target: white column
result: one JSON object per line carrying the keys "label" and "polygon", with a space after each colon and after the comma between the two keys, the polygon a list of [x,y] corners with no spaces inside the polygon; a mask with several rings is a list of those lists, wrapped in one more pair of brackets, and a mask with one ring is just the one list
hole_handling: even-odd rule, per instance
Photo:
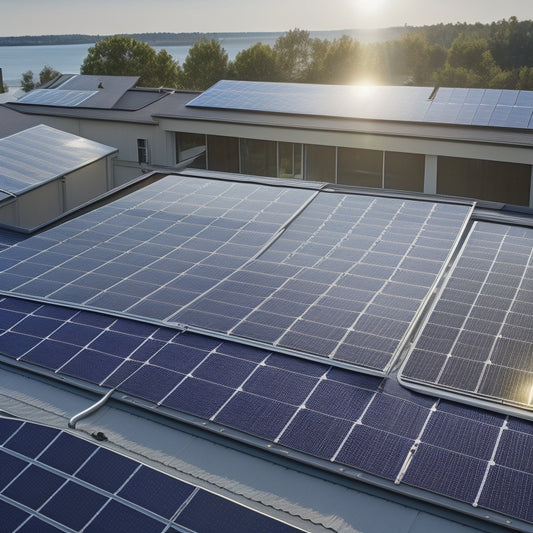
{"label": "white column", "polygon": [[532,207],[533,209],[533,164],[531,167],[530,190],[530,194],[529,203],[529,207]]}
{"label": "white column", "polygon": [[426,155],[425,158],[424,186],[424,193],[431,194],[437,194],[437,165],[438,157],[435,155]]}

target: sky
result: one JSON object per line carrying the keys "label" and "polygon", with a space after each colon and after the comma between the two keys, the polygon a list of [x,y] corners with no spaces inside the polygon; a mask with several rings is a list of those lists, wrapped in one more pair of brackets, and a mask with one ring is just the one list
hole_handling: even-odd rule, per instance
{"label": "sky", "polygon": [[166,0],[0,0],[0,36],[7,36],[81,33],[95,35],[108,35],[120,33],[163,32],[234,32],[287,31],[294,28],[310,30],[366,29],[408,25],[417,26],[451,22],[486,23],[516,16],[520,20],[533,19],[533,0]]}

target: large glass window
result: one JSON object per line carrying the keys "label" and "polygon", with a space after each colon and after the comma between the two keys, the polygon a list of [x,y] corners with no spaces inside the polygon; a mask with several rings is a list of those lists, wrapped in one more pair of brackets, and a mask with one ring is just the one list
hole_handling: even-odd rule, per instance
{"label": "large glass window", "polygon": [[425,156],[420,154],[414,154],[395,152],[385,152],[385,188],[391,189],[421,192],[425,191],[424,190]]}
{"label": "large glass window", "polygon": [[185,133],[181,132],[176,134],[176,152],[177,162],[182,162],[194,158],[194,160],[191,164],[192,167],[197,168],[206,168],[205,156],[206,144],[206,138],[205,134]]}
{"label": "large glass window", "polygon": [[238,138],[219,136],[207,136],[207,157],[208,169],[217,171],[239,173],[239,143]]}
{"label": "large glass window", "polygon": [[280,142],[278,143],[279,157],[279,171],[278,176],[281,178],[293,178],[302,179],[302,145],[293,143]]}
{"label": "large glass window", "polygon": [[276,141],[270,141],[247,139],[240,139],[241,172],[246,174],[277,177],[277,145]]}
{"label": "large glass window", "polygon": [[337,176],[337,182],[341,184],[380,188],[382,187],[382,177],[383,155],[382,151],[365,149],[345,148],[340,147],[338,151]]}
{"label": "large glass window", "polygon": [[439,156],[437,171],[437,193],[506,203],[517,205],[528,206],[530,201],[531,166],[524,164]]}
{"label": "large glass window", "polygon": [[309,180],[321,181],[335,183],[336,157],[336,148],[331,146],[311,145],[306,145],[306,179]]}

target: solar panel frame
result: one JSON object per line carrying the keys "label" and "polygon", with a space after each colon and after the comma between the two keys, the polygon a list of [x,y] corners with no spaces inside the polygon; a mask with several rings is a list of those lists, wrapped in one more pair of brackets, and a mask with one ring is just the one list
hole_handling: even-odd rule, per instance
{"label": "solar panel frame", "polygon": [[[533,420],[533,400],[529,389],[533,370],[528,358],[533,346],[527,314],[513,312],[517,303],[519,312],[525,310],[518,299],[528,279],[533,259],[533,233],[530,229],[507,227],[489,222],[475,222],[470,234],[456,260],[453,267],[399,372],[401,384],[444,397],[462,397],[464,401]],[[427,373],[421,359],[433,359],[431,375]],[[438,312],[448,300],[451,304],[445,313]],[[476,258],[477,249],[484,249],[482,261]],[[445,332],[448,340],[438,344]],[[474,274],[477,265],[482,275]],[[418,373],[416,366],[420,364],[422,370]],[[459,289],[462,296],[455,296]],[[526,303],[530,296],[524,296]],[[458,303],[449,299],[457,298]]]}

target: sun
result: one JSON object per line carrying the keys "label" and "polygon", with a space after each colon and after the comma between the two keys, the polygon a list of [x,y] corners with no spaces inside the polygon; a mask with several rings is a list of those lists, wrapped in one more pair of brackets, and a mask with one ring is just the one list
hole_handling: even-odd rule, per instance
{"label": "sun", "polygon": [[356,13],[361,16],[366,16],[371,17],[378,16],[382,13],[386,6],[388,0],[354,0],[354,9]]}

